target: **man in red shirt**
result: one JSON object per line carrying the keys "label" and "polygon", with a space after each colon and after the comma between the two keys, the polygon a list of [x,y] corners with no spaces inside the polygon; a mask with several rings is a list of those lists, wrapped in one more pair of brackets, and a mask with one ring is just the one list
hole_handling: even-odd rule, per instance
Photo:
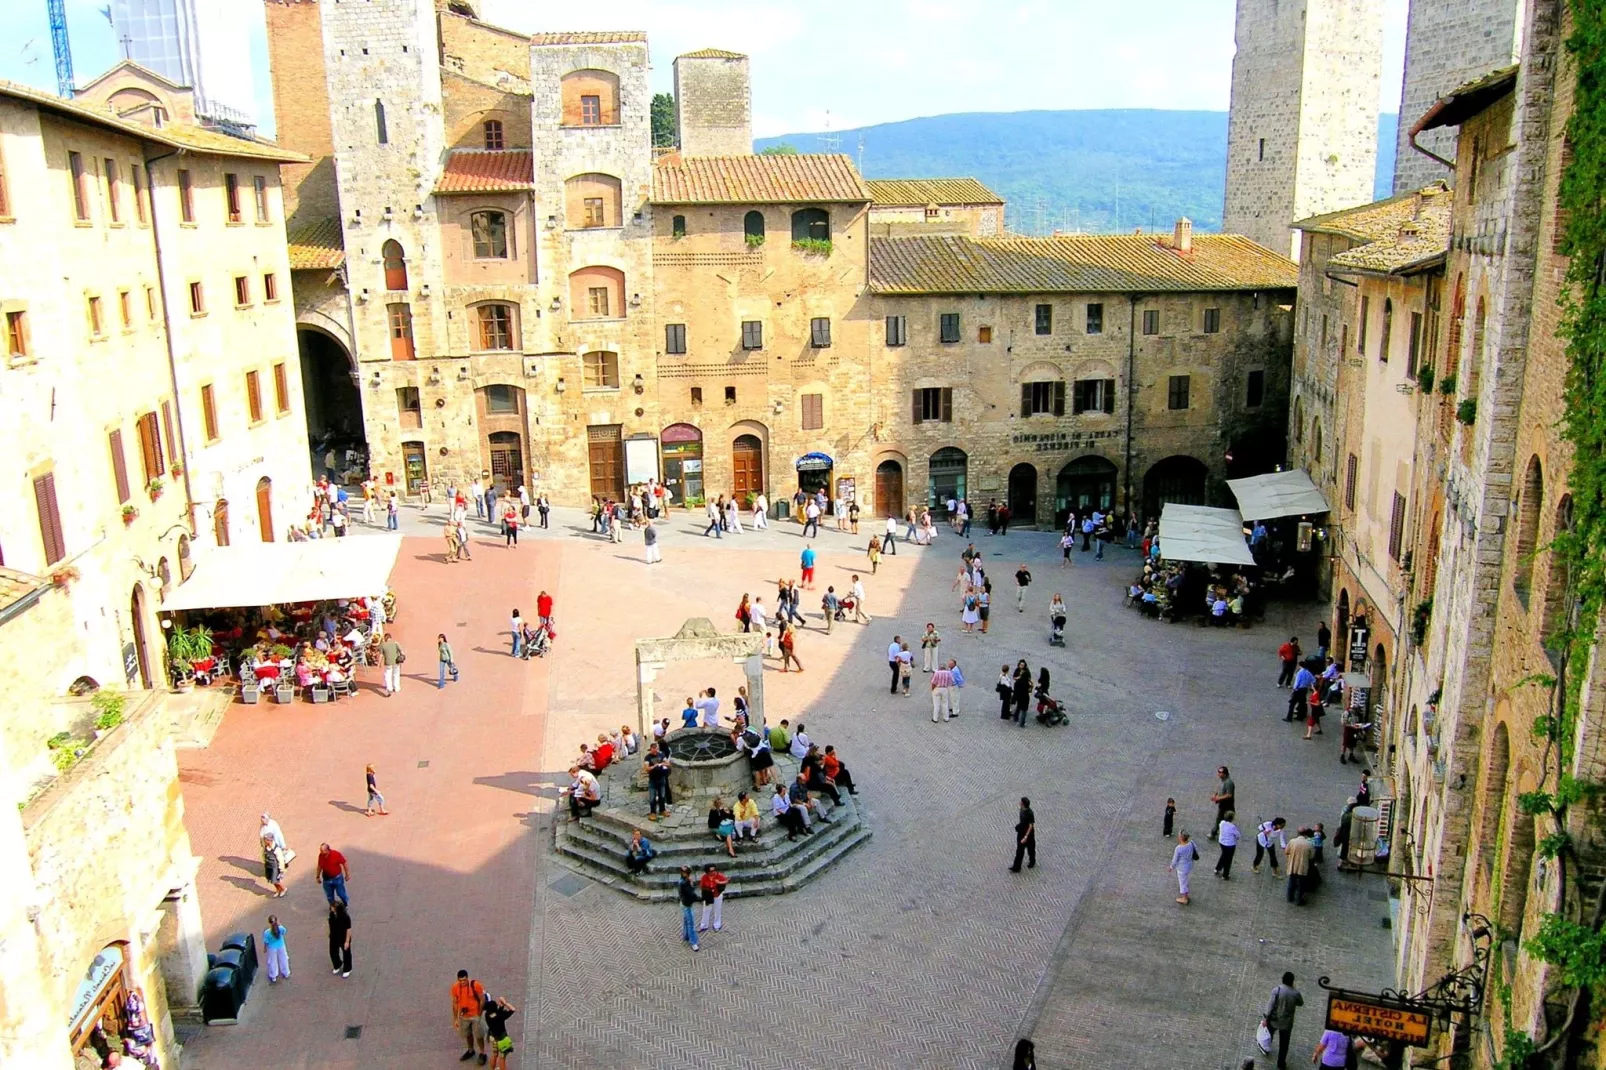
{"label": "man in red shirt", "polygon": [[553,609],[553,598],[544,590],[538,595],[537,608],[538,618],[541,624],[549,624]]}
{"label": "man in red shirt", "polygon": [[1292,683],[1296,670],[1300,649],[1297,637],[1292,637],[1289,641],[1281,645],[1278,650],[1278,656],[1281,662],[1281,671],[1276,685],[1282,687]]}
{"label": "man in red shirt", "polygon": [[606,734],[599,734],[597,746],[591,752],[594,772],[601,772],[610,764],[614,757],[614,749]]}
{"label": "man in red shirt", "polygon": [[722,909],[725,890],[729,882],[729,878],[719,870],[714,863],[707,863],[704,868],[704,872],[699,881],[703,906],[699,931],[708,931],[711,914],[714,932],[720,931],[722,927]]}
{"label": "man in red shirt", "polygon": [[345,884],[349,878],[349,867],[344,855],[327,843],[321,843],[317,863],[317,874],[321,882],[327,901],[332,905],[336,897],[349,906],[349,900]]}

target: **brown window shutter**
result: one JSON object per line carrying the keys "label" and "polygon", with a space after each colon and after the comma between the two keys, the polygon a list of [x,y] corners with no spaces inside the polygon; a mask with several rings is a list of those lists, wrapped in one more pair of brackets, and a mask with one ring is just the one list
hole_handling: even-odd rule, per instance
{"label": "brown window shutter", "polygon": [[1026,417],[1032,416],[1032,384],[1028,383],[1021,383],[1020,417]]}
{"label": "brown window shutter", "polygon": [[912,423],[919,424],[922,422],[922,395],[921,390],[917,389],[913,391]]}
{"label": "brown window shutter", "polygon": [[170,464],[178,464],[178,456],[175,443],[175,439],[170,402],[164,400],[161,405],[161,421],[163,429],[168,459]]}
{"label": "brown window shutter", "polygon": [[[108,441],[112,464],[117,500],[119,504],[127,503],[131,496],[121,432],[121,429],[109,432]],[[53,474],[51,478],[53,487]]]}
{"label": "brown window shutter", "polygon": [[157,415],[153,412],[141,416],[137,423],[144,474],[147,483],[151,480],[166,474],[161,449],[160,433]]}
{"label": "brown window shutter", "polygon": [[35,498],[45,558],[48,565],[53,565],[66,557],[65,543],[55,489],[53,472],[34,479]]}
{"label": "brown window shutter", "polygon": [[1061,381],[1054,382],[1053,395],[1053,414],[1057,417],[1065,416],[1065,383]]}
{"label": "brown window shutter", "polygon": [[942,388],[941,395],[941,402],[942,422],[948,423],[952,422],[952,388]]}
{"label": "brown window shutter", "polygon": [[1105,380],[1106,388],[1104,392],[1103,405],[1103,412],[1106,414],[1113,414],[1114,410],[1115,390],[1116,380],[1112,378]]}

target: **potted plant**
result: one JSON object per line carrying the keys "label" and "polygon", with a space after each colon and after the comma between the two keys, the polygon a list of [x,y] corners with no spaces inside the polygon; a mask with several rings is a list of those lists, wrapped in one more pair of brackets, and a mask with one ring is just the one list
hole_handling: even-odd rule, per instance
{"label": "potted plant", "polygon": [[194,677],[193,662],[212,656],[213,638],[211,630],[203,625],[188,629],[176,626],[169,637],[168,648],[169,666],[175,689],[181,692],[187,692],[192,688]]}
{"label": "potted plant", "polygon": [[278,680],[274,689],[276,701],[280,704],[289,704],[294,701],[295,693],[295,686],[288,677],[282,676]]}
{"label": "potted plant", "polygon": [[131,525],[139,515],[138,509],[131,504],[123,506],[121,512],[122,519],[125,525]]}
{"label": "potted plant", "polygon": [[1454,395],[1457,385],[1457,377],[1454,373],[1444,377],[1439,383],[1439,392],[1442,396],[1449,397]]}
{"label": "potted plant", "polygon": [[95,723],[95,739],[99,739],[123,722],[126,702],[124,695],[106,689],[102,689],[95,692],[91,699],[91,705],[97,712]]}
{"label": "potted plant", "polygon": [[182,475],[184,471],[184,466],[180,463],[173,463],[170,467],[171,474],[176,477]]}
{"label": "potted plant", "polygon": [[1464,425],[1470,426],[1475,422],[1477,403],[1475,398],[1462,399],[1457,408],[1456,415],[1458,421]]}
{"label": "potted plant", "polygon": [[1417,379],[1420,390],[1425,394],[1430,394],[1433,390],[1435,375],[1434,368],[1430,365],[1424,365],[1417,371]]}
{"label": "potted plant", "polygon": [[147,484],[146,490],[150,498],[153,502],[160,498],[164,489],[165,485],[163,480],[159,478],[152,478]]}

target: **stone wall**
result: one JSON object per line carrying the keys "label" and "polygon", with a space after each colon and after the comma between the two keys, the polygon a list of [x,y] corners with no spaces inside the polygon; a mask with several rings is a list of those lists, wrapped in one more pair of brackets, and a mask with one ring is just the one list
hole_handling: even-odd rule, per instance
{"label": "stone wall", "polygon": [[751,83],[747,56],[727,55],[682,55],[674,60],[674,94],[680,152],[685,156],[745,155],[752,152],[751,115]]}
{"label": "stone wall", "polygon": [[339,210],[333,159],[334,147],[324,58],[322,17],[318,0],[263,0],[277,142],[313,158],[307,164],[286,164],[282,169],[286,215],[295,217],[304,204],[308,218],[335,216]]}

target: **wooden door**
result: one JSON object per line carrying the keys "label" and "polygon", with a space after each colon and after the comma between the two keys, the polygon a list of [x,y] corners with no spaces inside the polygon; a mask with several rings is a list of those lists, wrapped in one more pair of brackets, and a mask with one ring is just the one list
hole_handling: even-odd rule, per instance
{"label": "wooden door", "polygon": [[1035,525],[1036,519],[1037,471],[1033,465],[1022,463],[1011,469],[1008,484],[1008,500],[1012,521],[1021,525]]}
{"label": "wooden door", "polygon": [[904,475],[902,467],[898,462],[889,460],[881,463],[876,469],[875,486],[875,502],[877,514],[882,517],[892,516],[902,517],[904,510]]}
{"label": "wooden door", "polygon": [[523,481],[522,450],[521,437],[515,432],[493,432],[489,437],[490,468],[494,480],[510,492],[516,492]]}
{"label": "wooden door", "polygon": [[257,507],[259,518],[260,537],[263,542],[274,542],[274,528],[272,514],[272,488],[270,479],[265,477],[259,480],[256,490]]}
{"label": "wooden door", "polygon": [[588,427],[588,435],[591,493],[598,498],[622,499],[624,494],[624,464],[621,425],[602,425]]}
{"label": "wooden door", "polygon": [[230,545],[228,506],[227,500],[220,500],[214,505],[214,532],[216,544],[221,547]]}
{"label": "wooden door", "polygon": [[752,435],[742,435],[734,440],[732,449],[733,467],[733,493],[739,502],[749,493],[756,494],[764,491],[763,446],[759,439]]}
{"label": "wooden door", "polygon": [[133,634],[133,644],[135,649],[140,686],[148,691],[151,687],[150,663],[146,646],[144,599],[142,590],[136,585],[131,598],[130,611]]}

